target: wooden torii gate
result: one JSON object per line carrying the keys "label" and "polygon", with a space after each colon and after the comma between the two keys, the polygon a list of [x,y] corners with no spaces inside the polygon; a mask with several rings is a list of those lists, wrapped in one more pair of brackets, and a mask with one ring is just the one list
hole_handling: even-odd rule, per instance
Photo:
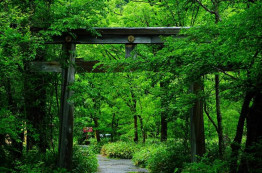
{"label": "wooden torii gate", "polygon": [[[98,36],[92,36],[87,30],[83,29],[72,30],[74,37],[66,33],[61,36],[55,36],[52,41],[45,43],[50,44],[63,44],[63,62],[61,64],[57,62],[31,62],[31,70],[41,72],[62,72],[61,110],[60,121],[59,148],[59,157],[58,166],[66,169],[71,170],[72,160],[73,134],[73,114],[74,112],[73,103],[68,102],[68,98],[72,95],[72,91],[67,87],[74,82],[75,76],[75,67],[77,67],[83,72],[104,72],[98,69],[93,70],[93,66],[97,63],[96,61],[88,62],[76,59],[75,56],[76,44],[125,44],[126,57],[130,57],[130,53],[134,48],[136,44],[160,44],[164,43],[159,36],[172,36],[176,38],[183,37],[178,35],[180,30],[187,27],[142,27],[138,28],[93,28],[102,35]],[[205,150],[204,124],[203,121],[203,105],[201,100],[197,100],[194,105],[191,111],[190,121],[191,123],[191,145],[192,161],[196,161],[196,155],[201,156],[204,154]],[[201,84],[193,83],[191,88],[191,92],[196,93],[201,90]]]}

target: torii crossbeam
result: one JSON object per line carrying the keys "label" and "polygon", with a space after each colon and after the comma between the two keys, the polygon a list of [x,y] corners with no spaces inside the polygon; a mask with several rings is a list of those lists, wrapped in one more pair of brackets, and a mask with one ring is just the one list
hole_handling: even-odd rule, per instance
{"label": "torii crossbeam", "polygon": [[[129,57],[131,52],[136,44],[163,44],[162,36],[172,36],[176,38],[180,38],[185,37],[178,34],[182,29],[188,29],[188,27],[143,27],[136,28],[131,27],[127,28],[92,28],[99,34],[96,36],[89,31],[84,29],[78,29],[70,31],[70,33],[65,33],[60,36],[53,37],[53,41],[46,42],[46,44],[63,44],[63,64],[67,64],[62,67],[58,62],[32,62],[33,71],[46,72],[62,72],[61,110],[59,144],[59,161],[58,165],[69,170],[71,169],[72,161],[73,131],[73,104],[68,102],[68,99],[72,94],[68,86],[74,82],[75,68],[74,63],[78,66],[86,66],[87,70],[85,70],[90,72],[95,62],[88,65],[87,62],[75,61],[75,54],[76,44],[126,44],[126,57]],[[196,160],[196,155],[203,155],[205,149],[205,145],[202,102],[199,100],[194,103],[191,113],[191,141],[192,161]],[[192,88],[192,92],[196,93],[201,88],[195,83]]]}

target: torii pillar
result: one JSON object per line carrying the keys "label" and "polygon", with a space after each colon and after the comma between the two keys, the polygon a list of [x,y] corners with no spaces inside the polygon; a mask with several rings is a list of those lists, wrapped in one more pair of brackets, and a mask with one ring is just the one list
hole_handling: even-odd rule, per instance
{"label": "torii pillar", "polygon": [[58,166],[62,168],[66,168],[69,171],[73,170],[72,169],[72,164],[73,144],[73,118],[74,110],[73,103],[71,103],[67,100],[72,96],[73,92],[69,89],[70,85],[74,82],[75,78],[75,54],[76,44],[71,43],[72,39],[72,37],[71,36],[67,36],[65,41],[67,42],[63,44],[63,53],[62,58],[63,62],[62,67],[62,76],[61,97],[60,120],[59,146]]}

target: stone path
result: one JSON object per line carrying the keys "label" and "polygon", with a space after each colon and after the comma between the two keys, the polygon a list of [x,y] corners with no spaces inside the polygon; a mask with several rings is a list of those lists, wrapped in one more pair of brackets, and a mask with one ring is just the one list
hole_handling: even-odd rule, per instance
{"label": "stone path", "polygon": [[99,163],[98,172],[96,173],[148,173],[148,171],[146,169],[137,167],[133,165],[133,164],[132,160],[128,159],[113,159],[107,158],[101,155],[99,155],[97,156],[98,160],[98,165]]}

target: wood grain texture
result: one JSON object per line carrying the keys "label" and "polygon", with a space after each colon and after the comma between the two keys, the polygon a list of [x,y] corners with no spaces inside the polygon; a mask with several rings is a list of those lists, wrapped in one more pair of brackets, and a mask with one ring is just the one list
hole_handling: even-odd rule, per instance
{"label": "wood grain texture", "polygon": [[172,36],[176,38],[180,38],[184,36],[178,35],[182,28],[183,29],[187,29],[190,27],[132,27],[120,28],[115,27],[111,28],[93,28],[93,31],[97,32],[97,34],[92,33],[91,31],[85,29],[81,29],[71,30],[70,33],[64,33],[60,36],[54,36],[52,41],[49,41],[45,43],[48,44],[62,44],[66,42],[66,38],[69,34],[74,36],[72,43],[79,44],[125,44],[130,43],[128,40],[128,36],[132,35],[136,39],[131,43],[140,44],[160,44],[164,43],[163,38],[162,40],[161,36]]}
{"label": "wood grain texture", "polygon": [[[90,73],[102,73],[107,71],[103,69],[102,70],[103,65],[102,64],[97,66],[98,63],[101,63],[98,61],[84,61],[83,59],[77,58],[76,57],[74,66],[75,66],[77,74],[78,73],[85,73],[83,72]],[[36,61],[30,63],[30,71],[33,72],[52,72],[61,73],[62,71],[62,67],[60,63],[55,61],[49,62],[44,62]],[[98,66],[95,68],[93,67]]]}
{"label": "wood grain texture", "polygon": [[73,116],[74,110],[73,103],[69,102],[70,97],[72,96],[73,92],[70,88],[70,85],[72,85],[75,79],[75,69],[74,65],[75,61],[75,51],[76,45],[71,43],[68,43],[63,45],[63,55],[64,63],[63,61],[64,66],[62,68],[62,79],[61,94],[60,123],[59,144],[59,149],[58,166],[62,168],[66,168],[70,172],[72,168],[72,163],[73,143]]}
{"label": "wood grain texture", "polygon": [[[191,110],[190,122],[191,126],[191,146],[192,162],[196,162],[197,160],[197,156],[203,156],[205,152],[205,140],[204,129],[203,110],[203,103],[202,99],[198,97],[198,99],[196,99],[194,104]],[[193,83],[191,87],[191,92],[195,94],[197,94],[203,90],[203,84],[201,80],[198,81]]]}

